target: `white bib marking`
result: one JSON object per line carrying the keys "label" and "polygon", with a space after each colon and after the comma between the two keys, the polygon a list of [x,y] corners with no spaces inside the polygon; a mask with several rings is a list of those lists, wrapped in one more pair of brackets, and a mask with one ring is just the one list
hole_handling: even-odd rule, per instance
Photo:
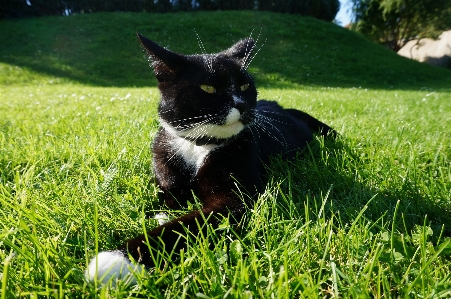
{"label": "white bib marking", "polygon": [[177,154],[177,155],[182,157],[186,164],[193,168],[195,172],[199,169],[203,162],[206,156],[213,150],[219,146],[214,144],[198,146],[194,142],[187,140],[182,137],[174,137],[170,142],[171,147]]}

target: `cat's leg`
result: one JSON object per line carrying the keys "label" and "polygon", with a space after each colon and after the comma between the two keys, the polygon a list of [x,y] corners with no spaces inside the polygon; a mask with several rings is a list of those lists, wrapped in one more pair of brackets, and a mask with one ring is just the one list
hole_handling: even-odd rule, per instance
{"label": "cat's leg", "polygon": [[107,284],[111,279],[114,286],[118,279],[129,285],[136,283],[135,273],[139,272],[151,267],[158,266],[158,252],[177,253],[187,245],[186,232],[187,228],[192,235],[197,236],[201,230],[206,234],[207,230],[207,224],[216,226],[220,222],[223,217],[231,213],[233,217],[240,218],[244,211],[244,204],[239,198],[231,199],[228,195],[221,198],[214,198],[215,206],[206,206],[199,210],[193,211],[183,216],[168,222],[133,239],[129,240],[117,250],[113,251],[100,252],[96,257],[92,259],[85,273],[86,280],[92,284],[96,279],[100,284]]}
{"label": "cat's leg", "polygon": [[153,156],[153,166],[155,177],[155,181],[159,189],[158,197],[161,204],[164,204],[171,209],[180,209],[186,207],[188,202],[193,198],[190,186],[190,181],[193,175],[193,170],[180,158],[176,149],[173,149],[169,141],[172,137],[163,131],[160,131],[156,137],[152,148]]}
{"label": "cat's leg", "polygon": [[187,207],[188,201],[192,201],[193,197],[192,192],[189,187],[181,184],[180,183],[179,188],[175,187],[169,188],[165,188],[161,185],[157,184],[160,190],[158,194],[158,199],[160,203],[166,205],[169,209],[178,210],[182,209]]}
{"label": "cat's leg", "polygon": [[[207,167],[200,170],[198,174],[201,178],[193,181],[192,190],[201,199],[203,205],[201,209],[192,211],[187,214],[163,224],[144,234],[128,241],[119,249],[124,252],[128,252],[136,261],[143,264],[148,267],[156,266],[154,259],[158,251],[169,253],[173,251],[177,253],[186,246],[185,230],[188,229],[193,236],[197,236],[202,228],[205,234],[207,229],[206,224],[215,226],[225,217],[230,216],[232,222],[240,220],[246,208],[245,199],[241,198],[235,179],[228,175],[227,177],[217,176],[219,170]],[[253,186],[258,185],[258,175],[247,174],[246,179],[242,179],[244,186]]]}
{"label": "cat's leg", "polygon": [[181,235],[185,232],[179,221],[187,221],[186,226],[195,231],[197,224],[195,220],[199,218],[199,213],[196,211],[185,216],[168,222],[150,231],[135,238],[128,240],[124,245],[113,251],[107,251],[99,252],[98,255],[91,260],[85,273],[86,280],[92,284],[96,281],[101,285],[105,285],[111,280],[114,287],[118,279],[133,284],[137,282],[134,273],[142,269],[153,267],[157,264],[157,257],[158,251],[164,252],[166,248],[173,248],[173,250],[183,247],[186,241]]}
{"label": "cat's leg", "polygon": [[[152,217],[158,220],[160,226],[149,232],[147,237],[144,234],[134,239],[130,240],[123,246],[116,250],[99,252],[98,255],[91,260],[85,273],[86,280],[93,284],[96,280],[99,284],[104,285],[111,281],[114,287],[118,279],[128,285],[132,285],[136,283],[135,273],[145,270],[145,266],[150,267],[154,266],[152,255],[156,256],[157,250],[162,250],[162,243],[158,241],[161,236],[166,248],[170,248],[175,245],[180,233],[184,232],[178,221],[185,221],[191,217],[184,217],[170,221],[169,217],[164,213],[159,213]],[[181,200],[182,203],[186,204],[188,196],[192,198],[191,190],[187,188],[187,192],[182,189],[174,189],[175,195],[169,189],[159,193],[160,199],[170,208],[177,209],[182,206],[176,198]],[[155,250],[151,252],[146,244],[148,238],[150,247]],[[132,259],[128,258],[130,254]]]}
{"label": "cat's leg", "polygon": [[[155,264],[158,252],[169,254],[173,252],[177,254],[182,248],[186,248],[187,243],[186,234],[187,229],[192,236],[197,236],[201,230],[205,233],[207,232],[207,224],[216,226],[221,220],[225,216],[229,215],[228,203],[224,203],[224,206],[219,208],[204,207],[200,210],[196,210],[168,222],[149,231],[148,232],[126,242],[119,250],[123,252],[127,252],[134,260],[148,267],[159,266]],[[238,217],[239,211],[235,210],[234,217]],[[243,204],[239,212],[243,212]],[[230,198],[225,200],[230,203]]]}
{"label": "cat's leg", "polygon": [[[198,236],[200,232],[207,233],[207,225],[217,226],[224,217],[229,215],[232,223],[240,221],[246,209],[246,199],[241,198],[235,179],[229,176],[229,180],[211,173],[218,173],[214,168],[200,173],[206,177],[199,180],[193,187],[195,194],[202,198],[204,203],[201,209],[193,211],[176,219],[172,220],[130,240],[115,251],[108,253],[102,252],[90,262],[86,275],[86,279],[91,282],[98,277],[106,277],[99,282],[104,282],[112,278],[123,278],[127,275],[133,275],[134,269],[142,270],[135,265],[140,264],[148,268],[161,265],[157,259],[162,257],[161,253],[171,254],[171,252],[178,254],[181,249],[187,246],[186,233],[188,229],[190,235]],[[246,186],[257,186],[258,177],[250,174],[243,181]],[[126,278],[132,282],[136,280],[134,277]],[[100,269],[95,277],[95,269]],[[249,196],[248,201],[253,197]],[[243,186],[242,190],[247,190]]]}

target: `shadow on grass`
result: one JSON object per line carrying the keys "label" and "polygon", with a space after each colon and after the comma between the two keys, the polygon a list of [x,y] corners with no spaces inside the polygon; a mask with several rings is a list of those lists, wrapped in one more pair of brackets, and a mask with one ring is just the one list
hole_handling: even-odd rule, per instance
{"label": "shadow on grass", "polygon": [[[296,88],[300,85],[338,87],[360,87],[382,89],[417,89],[423,87],[441,89],[451,86],[451,71],[411,61],[369,41],[357,34],[330,23],[322,22],[314,19],[273,13],[243,11],[239,12],[207,12],[166,14],[162,15],[141,13],[101,13],[61,17],[50,17],[8,21],[1,21],[2,30],[0,36],[1,40],[8,40],[8,44],[0,49],[0,61],[12,68],[19,67],[34,73],[39,84],[58,78],[63,81],[72,81],[88,85],[124,87],[134,86],[139,87],[156,86],[156,81],[136,38],[135,32],[140,32],[171,50],[186,54],[198,53],[200,49],[194,29],[198,32],[207,52],[215,52],[225,49],[238,40],[252,34],[254,29],[261,28],[258,45],[259,51],[249,71],[255,76],[259,87]],[[13,78],[18,73],[10,70],[8,78],[0,78],[0,83],[29,83],[34,77]],[[51,78],[42,79],[40,74]]]}
{"label": "shadow on grass", "polygon": [[339,214],[343,223],[352,223],[361,211],[366,208],[363,217],[372,223],[372,227],[379,232],[384,229],[391,230],[392,225],[401,233],[411,235],[418,226],[422,226],[426,223],[434,232],[434,236],[438,236],[442,233],[446,236],[451,236],[451,211],[446,203],[434,202],[435,198],[420,194],[425,190],[418,190],[414,180],[408,181],[401,187],[395,184],[383,188],[378,180],[383,180],[383,178],[376,178],[373,172],[365,168],[365,162],[360,159],[358,153],[339,138],[338,140],[316,140],[311,143],[308,150],[301,152],[297,160],[289,162],[289,168],[287,162],[280,159],[274,159],[269,175],[276,181],[282,181],[281,188],[287,194],[291,194],[295,205],[303,209],[306,200],[310,200],[309,206],[312,214],[310,219],[316,219],[318,215],[314,215],[321,206],[323,199],[327,197],[324,208],[326,215]]}

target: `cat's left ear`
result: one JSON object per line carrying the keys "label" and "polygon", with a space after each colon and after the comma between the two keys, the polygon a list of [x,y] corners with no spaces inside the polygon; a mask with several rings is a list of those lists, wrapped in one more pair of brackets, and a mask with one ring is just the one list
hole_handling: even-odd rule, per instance
{"label": "cat's left ear", "polygon": [[228,49],[222,52],[221,53],[226,55],[237,60],[238,60],[241,65],[245,66],[250,58],[255,47],[255,43],[253,39],[249,38],[243,40],[241,40],[232,46]]}
{"label": "cat's left ear", "polygon": [[170,51],[164,48],[140,34],[138,32],[137,35],[140,41],[142,46],[153,61],[152,65],[154,69],[155,74],[159,82],[169,79],[181,69],[186,61],[184,56]]}

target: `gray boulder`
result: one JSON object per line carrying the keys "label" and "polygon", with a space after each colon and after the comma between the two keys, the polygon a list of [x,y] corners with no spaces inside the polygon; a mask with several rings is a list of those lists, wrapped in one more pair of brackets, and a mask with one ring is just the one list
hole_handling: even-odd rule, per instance
{"label": "gray boulder", "polygon": [[434,40],[427,38],[421,39],[419,44],[417,46],[417,40],[410,41],[402,48],[398,52],[399,55],[422,62],[426,62],[433,65],[444,67],[451,68],[451,30],[443,32],[440,36],[438,40]]}

